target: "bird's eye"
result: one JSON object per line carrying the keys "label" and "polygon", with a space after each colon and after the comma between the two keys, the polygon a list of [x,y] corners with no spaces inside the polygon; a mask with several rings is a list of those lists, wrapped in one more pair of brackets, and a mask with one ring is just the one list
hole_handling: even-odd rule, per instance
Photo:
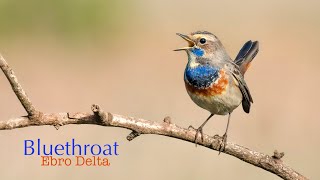
{"label": "bird's eye", "polygon": [[206,43],[206,39],[205,38],[201,38],[200,41],[201,44],[205,44]]}

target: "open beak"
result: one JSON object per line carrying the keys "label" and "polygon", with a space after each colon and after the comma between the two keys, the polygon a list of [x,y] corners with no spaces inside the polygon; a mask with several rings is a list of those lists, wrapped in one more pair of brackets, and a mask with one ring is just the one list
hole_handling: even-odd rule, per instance
{"label": "open beak", "polygon": [[189,38],[189,36],[178,33],[176,33],[176,34],[188,42],[188,47],[184,47],[173,50],[176,51],[187,50],[193,47],[195,44],[193,40]]}

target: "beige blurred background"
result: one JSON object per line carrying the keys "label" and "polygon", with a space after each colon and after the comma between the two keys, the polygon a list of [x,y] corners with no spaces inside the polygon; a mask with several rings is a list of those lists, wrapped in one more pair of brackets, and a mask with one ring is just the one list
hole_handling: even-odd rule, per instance
{"label": "beige blurred background", "polygon": [[[250,88],[254,101],[250,114],[245,114],[241,107],[233,113],[228,140],[271,155],[275,149],[285,152],[284,162],[311,179],[320,179],[319,165],[320,137],[319,93],[320,89],[319,53],[320,41],[320,2],[315,0],[301,1],[282,1],[272,0],[263,2],[253,1],[156,1],[138,0],[134,1],[64,0],[50,1],[32,0],[28,1],[8,0],[0,0],[0,51],[15,71],[22,85],[36,107],[45,112],[74,112],[81,111],[90,112],[91,104],[96,103],[102,106],[106,111],[161,122],[165,116],[170,115],[175,123],[184,127],[191,125],[198,127],[209,114],[195,105],[187,95],[183,81],[183,73],[187,59],[186,54],[171,51],[185,45],[184,41],[175,35],[176,32],[187,33],[198,30],[206,30],[212,32],[218,36],[233,58],[245,42],[250,39],[260,41],[260,51],[246,75],[246,80]],[[85,125],[69,125],[56,130],[52,127],[33,127],[0,132],[0,165],[1,179],[98,179],[202,179],[279,179],[277,176],[243,162],[231,156],[223,154],[219,156],[217,152],[179,140],[160,136],[144,135],[131,142],[126,141],[126,136],[130,131],[124,129]],[[39,156],[25,157],[23,153],[23,140],[39,138],[48,144],[64,143],[74,137],[78,143],[104,144],[116,141],[120,144],[118,157],[110,157],[111,167],[41,167]],[[11,89],[4,75],[0,73],[0,121],[26,114]],[[228,118],[223,116],[216,116],[209,122],[204,131],[211,135],[223,133]]]}

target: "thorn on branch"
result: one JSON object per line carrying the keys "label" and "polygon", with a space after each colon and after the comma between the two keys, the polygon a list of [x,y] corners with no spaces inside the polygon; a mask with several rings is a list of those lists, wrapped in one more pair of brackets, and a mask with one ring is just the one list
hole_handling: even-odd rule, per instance
{"label": "thorn on branch", "polygon": [[168,116],[166,116],[163,121],[166,123],[171,124],[171,118]]}
{"label": "thorn on branch", "polygon": [[[53,125],[56,130],[59,130],[60,127],[64,125],[62,122],[57,121],[56,124]],[[68,112],[67,115],[69,116]]]}
{"label": "thorn on branch", "polygon": [[100,105],[93,104],[91,107],[91,109],[93,112],[95,116],[96,121],[101,124],[105,123],[108,124],[109,124],[109,119],[110,121],[109,115],[108,113],[108,118],[105,112],[98,106]]}
{"label": "thorn on branch", "polygon": [[53,125],[56,130],[59,130],[60,126],[59,124],[55,124],[57,125]]}
{"label": "thorn on branch", "polygon": [[67,112],[67,118],[70,119],[79,119],[77,118],[76,118],[72,116],[71,117],[69,112]]}
{"label": "thorn on branch", "polygon": [[57,123],[56,125],[53,125],[56,130],[59,130],[59,126],[60,127]]}
{"label": "thorn on branch", "polygon": [[284,152],[279,153],[276,149],[274,152],[274,156],[273,154],[272,158],[279,160],[284,156]]}
{"label": "thorn on branch", "polygon": [[141,135],[142,134],[136,131],[132,131],[127,137],[126,139],[129,141],[131,141],[135,138]]}

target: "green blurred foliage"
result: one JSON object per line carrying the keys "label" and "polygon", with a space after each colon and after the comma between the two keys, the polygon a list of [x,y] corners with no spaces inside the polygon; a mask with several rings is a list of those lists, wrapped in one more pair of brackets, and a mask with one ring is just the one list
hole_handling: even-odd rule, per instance
{"label": "green blurred foliage", "polygon": [[125,28],[126,23],[130,20],[130,1],[102,0],[22,0],[0,0],[0,20],[1,24],[0,33],[0,37],[12,37],[20,34],[25,35],[32,35],[47,34],[65,38],[79,38],[84,37],[99,36],[100,33],[104,33],[104,35],[116,33]]}

